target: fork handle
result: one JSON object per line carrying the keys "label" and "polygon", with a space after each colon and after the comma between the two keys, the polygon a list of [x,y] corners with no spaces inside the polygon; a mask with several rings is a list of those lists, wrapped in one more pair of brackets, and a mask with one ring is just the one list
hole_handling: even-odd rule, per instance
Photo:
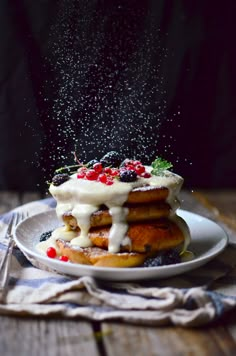
{"label": "fork handle", "polygon": [[12,253],[12,252],[14,245],[14,240],[12,237],[9,241],[4,257],[1,263],[0,270],[0,299],[1,301],[4,299],[7,286],[8,286],[9,275],[9,271]]}

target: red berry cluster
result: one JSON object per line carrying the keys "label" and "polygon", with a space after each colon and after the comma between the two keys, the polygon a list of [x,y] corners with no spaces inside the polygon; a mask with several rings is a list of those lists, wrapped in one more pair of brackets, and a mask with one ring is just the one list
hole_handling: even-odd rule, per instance
{"label": "red berry cluster", "polygon": [[140,161],[130,160],[126,160],[123,166],[120,168],[103,167],[102,163],[98,162],[94,164],[93,164],[92,168],[88,168],[85,166],[79,168],[77,174],[77,178],[80,179],[84,179],[92,181],[97,181],[107,185],[111,185],[114,183],[114,179],[117,178],[119,179],[120,173],[124,170],[134,170],[138,176],[145,178],[150,178],[151,174],[147,172],[146,172],[145,168]]}
{"label": "red berry cluster", "polygon": [[[55,248],[53,247],[48,247],[47,251],[46,252],[46,253],[48,257],[53,259],[57,257],[57,253]],[[59,260],[64,262],[68,262],[69,260],[69,258],[67,256],[63,255],[59,257]]]}
{"label": "red berry cluster", "polygon": [[78,180],[79,179],[85,179],[93,181],[97,181],[103,183],[107,185],[112,185],[114,177],[118,176],[119,174],[119,170],[120,169],[107,167],[103,168],[102,164],[100,162],[93,164],[92,168],[87,168],[86,166],[79,168],[77,175]]}
{"label": "red berry cluster", "polygon": [[145,166],[139,161],[135,160],[131,160],[127,159],[126,161],[125,159],[124,166],[120,169],[124,168],[122,169],[130,170],[134,170],[137,174],[139,176],[145,178],[150,178],[151,176],[151,174],[147,172],[146,171]]}

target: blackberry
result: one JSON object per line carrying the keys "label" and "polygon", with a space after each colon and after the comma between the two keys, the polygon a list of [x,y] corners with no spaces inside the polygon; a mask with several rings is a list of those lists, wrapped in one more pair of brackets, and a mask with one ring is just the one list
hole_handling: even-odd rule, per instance
{"label": "blackberry", "polygon": [[68,180],[69,180],[70,176],[66,173],[61,173],[63,174],[58,174],[53,177],[52,179],[52,183],[54,186],[58,186],[62,184]]}
{"label": "blackberry", "polygon": [[96,159],[92,159],[94,160],[90,160],[86,165],[87,168],[92,168],[94,164],[99,163],[100,162]]}
{"label": "blackberry", "polygon": [[167,250],[164,255],[165,257],[165,264],[176,264],[181,262],[181,257],[180,259],[179,252],[175,249],[169,249],[171,250]]}
{"label": "blackberry", "polygon": [[132,182],[136,181],[137,177],[137,173],[133,170],[126,170],[124,169],[120,171],[120,181],[123,182]]}
{"label": "blackberry", "polygon": [[157,267],[167,265],[180,263],[181,261],[179,254],[176,250],[172,249],[173,250],[168,250],[164,252],[164,253],[153,258],[149,258],[144,262],[143,267]]}
{"label": "blackberry", "polygon": [[41,234],[40,238],[40,242],[45,241],[49,238],[50,238],[53,231],[53,230],[49,231],[48,231]]}
{"label": "blackberry", "polygon": [[119,153],[115,151],[110,151],[112,152],[109,152],[102,157],[100,161],[102,163],[103,167],[108,167],[106,166],[115,167],[119,167],[120,164],[122,160],[123,159]]}

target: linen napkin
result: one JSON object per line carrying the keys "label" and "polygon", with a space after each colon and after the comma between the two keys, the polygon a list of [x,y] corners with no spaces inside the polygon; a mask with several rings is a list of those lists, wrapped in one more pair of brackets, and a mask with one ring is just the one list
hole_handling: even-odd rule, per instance
{"label": "linen napkin", "polygon": [[[190,327],[203,325],[219,319],[227,312],[236,307],[236,266],[235,250],[236,232],[221,224],[228,234],[230,239],[230,244],[220,255],[202,267],[179,276],[162,280],[148,280],[137,283],[118,283],[98,280],[86,275],[79,278],[60,274],[44,266],[40,265],[35,261],[30,262],[18,248],[14,249],[11,268],[9,287],[5,303],[0,305],[0,315],[61,317],[70,318],[83,318],[95,321],[119,320],[125,322],[147,325],[166,325],[170,324]],[[32,215],[55,208],[55,202],[52,197],[26,204],[12,211],[0,216],[0,260],[5,250],[7,241],[4,240],[6,229],[12,214],[16,211],[26,211]],[[196,212],[209,218],[214,219],[210,211],[206,209],[200,204],[188,193],[182,193],[182,206],[191,211]]]}

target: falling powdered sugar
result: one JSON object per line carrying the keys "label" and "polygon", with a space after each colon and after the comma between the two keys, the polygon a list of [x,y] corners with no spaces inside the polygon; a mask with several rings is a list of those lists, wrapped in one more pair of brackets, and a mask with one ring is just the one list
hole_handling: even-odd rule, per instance
{"label": "falling powdered sugar", "polygon": [[[98,9],[94,1],[73,1],[63,0],[51,29],[48,45],[51,49],[51,55],[47,58],[54,74],[54,82],[50,84],[54,92],[52,103],[51,115],[47,129],[47,138],[50,142],[51,147],[50,154],[52,161],[66,163],[72,158],[71,152],[76,151],[81,160],[88,160],[113,149],[118,150],[125,155],[134,157],[139,156],[143,161],[150,162],[150,156],[156,156],[158,149],[159,129],[166,119],[166,111],[167,107],[165,81],[161,73],[162,62],[168,54],[167,49],[162,47],[159,39],[160,33],[156,26],[149,9],[132,4],[118,5],[101,5]],[[153,51],[156,55],[154,63],[153,59]]]}

